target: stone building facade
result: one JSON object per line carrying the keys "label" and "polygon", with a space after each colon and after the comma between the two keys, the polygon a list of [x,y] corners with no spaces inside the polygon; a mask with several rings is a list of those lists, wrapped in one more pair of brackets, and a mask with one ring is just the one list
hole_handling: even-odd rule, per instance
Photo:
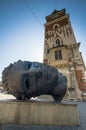
{"label": "stone building facade", "polygon": [[62,73],[67,77],[68,81],[67,88],[67,92],[65,98],[68,99],[81,99],[82,92],[83,93],[86,89],[86,82],[85,71],[85,67],[82,56],[81,52],[79,51],[80,43],[77,43],[75,38],[74,34],[69,17],[69,14],[66,14],[66,10],[64,9],[63,9],[59,11],[58,10],[54,10],[54,12],[48,16],[46,17],[45,30],[44,46],[44,50],[43,63],[51,65],[55,67]]}

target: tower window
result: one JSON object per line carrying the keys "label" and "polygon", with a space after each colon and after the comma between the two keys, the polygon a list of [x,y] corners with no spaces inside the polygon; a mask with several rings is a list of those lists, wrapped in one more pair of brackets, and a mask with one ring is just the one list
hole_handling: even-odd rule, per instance
{"label": "tower window", "polygon": [[60,46],[60,40],[58,38],[56,41],[56,46]]}
{"label": "tower window", "polygon": [[61,60],[62,58],[62,51],[60,49],[59,51],[55,51],[55,60]]}
{"label": "tower window", "polygon": [[47,53],[49,53],[49,49],[47,49]]}

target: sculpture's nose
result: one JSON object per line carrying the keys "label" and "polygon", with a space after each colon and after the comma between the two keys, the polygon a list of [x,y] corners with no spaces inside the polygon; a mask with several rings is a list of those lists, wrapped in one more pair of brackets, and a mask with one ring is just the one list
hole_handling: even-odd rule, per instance
{"label": "sculpture's nose", "polygon": [[43,75],[42,71],[40,70],[39,69],[36,73],[36,78],[41,78]]}
{"label": "sculpture's nose", "polygon": [[41,78],[43,75],[43,74],[40,68],[37,68],[33,67],[29,70],[29,74],[33,75],[37,78]]}
{"label": "sculpture's nose", "polygon": [[41,78],[43,75],[43,73],[38,63],[34,63],[30,65],[29,70],[29,76],[33,77],[34,75],[35,77],[36,78]]}

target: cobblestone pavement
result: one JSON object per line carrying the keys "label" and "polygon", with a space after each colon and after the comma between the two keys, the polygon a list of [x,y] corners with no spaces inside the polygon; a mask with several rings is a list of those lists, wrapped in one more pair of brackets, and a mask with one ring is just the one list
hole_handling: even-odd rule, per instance
{"label": "cobblestone pavement", "polygon": [[73,103],[78,105],[78,110],[80,122],[80,126],[37,126],[23,125],[0,125],[0,130],[86,130],[86,102],[81,102],[83,101],[79,102],[69,101],[71,102],[65,101],[67,103]]}

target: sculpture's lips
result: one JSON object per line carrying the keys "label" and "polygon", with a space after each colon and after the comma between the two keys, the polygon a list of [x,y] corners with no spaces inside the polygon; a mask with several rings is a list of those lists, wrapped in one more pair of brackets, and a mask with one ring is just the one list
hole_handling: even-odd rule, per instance
{"label": "sculpture's lips", "polygon": [[32,89],[32,81],[30,77],[31,76],[26,76],[24,79],[24,86],[26,91],[25,92],[25,97],[29,99],[32,97],[33,97],[31,92],[30,89],[31,87]]}
{"label": "sculpture's lips", "polygon": [[29,91],[32,89],[36,89],[37,80],[35,75],[37,74],[35,74],[30,73],[24,77],[24,86],[28,92]]}
{"label": "sculpture's lips", "polygon": [[30,78],[26,77],[24,79],[24,84],[25,88],[29,89],[30,84],[29,79]]}

